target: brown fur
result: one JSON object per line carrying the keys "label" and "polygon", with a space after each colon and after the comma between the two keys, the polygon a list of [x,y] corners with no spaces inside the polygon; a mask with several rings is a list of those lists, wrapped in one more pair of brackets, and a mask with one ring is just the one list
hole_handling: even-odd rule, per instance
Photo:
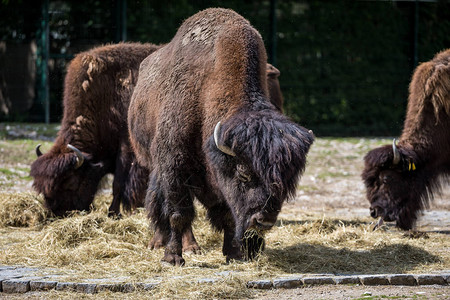
{"label": "brown fur", "polygon": [[[260,34],[244,19],[233,11],[224,9],[208,9],[195,15],[184,22],[171,42],[145,59],[140,68],[139,79],[130,104],[128,124],[131,142],[139,162],[151,170],[146,202],[149,215],[158,233],[159,242],[168,240],[163,260],[178,265],[185,264],[182,255],[182,235],[189,229],[195,214],[193,203],[194,196],[207,208],[209,218],[215,228],[224,231],[223,253],[229,258],[242,258],[241,246],[244,233],[248,228],[263,226],[274,223],[284,200],[293,195],[298,178],[304,169],[307,152],[313,141],[312,135],[306,130],[287,119],[268,99],[266,54]],[[218,121],[223,122],[219,139],[236,153],[235,157],[229,156],[217,149],[212,137],[213,130]]]}
{"label": "brown fur", "polygon": [[[64,95],[64,114],[59,133],[53,146],[48,152],[38,158],[31,166],[31,174],[34,178],[33,187],[45,197],[47,207],[58,216],[63,215],[72,210],[88,210],[93,200],[101,178],[108,173],[114,174],[113,191],[114,198],[109,210],[111,214],[119,214],[121,202],[125,210],[142,205],[148,172],[137,165],[130,147],[126,122],[130,98],[137,80],[139,65],[143,59],[160,47],[152,44],[122,43],[120,44],[103,46],[78,54],[70,63],[65,80]],[[71,144],[79,149],[85,157],[84,165],[75,170],[76,156],[66,145]]]}
{"label": "brown fur", "polygon": [[[367,189],[367,196],[371,205],[372,217],[380,216],[387,221],[396,221],[397,226],[403,229],[412,229],[419,213],[433,197],[433,193],[439,191],[440,185],[440,177],[447,179],[450,173],[450,49],[439,53],[431,61],[420,64],[415,71],[410,84],[407,113],[403,131],[398,143],[398,147],[401,157],[400,163],[396,165],[392,164],[393,156],[392,146],[384,146],[370,151],[365,158],[365,169],[362,176]],[[412,171],[412,162],[416,169]]]}

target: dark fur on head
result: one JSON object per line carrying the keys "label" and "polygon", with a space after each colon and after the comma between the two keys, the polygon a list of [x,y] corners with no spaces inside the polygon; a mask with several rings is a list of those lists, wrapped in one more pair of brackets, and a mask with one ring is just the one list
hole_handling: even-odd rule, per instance
{"label": "dark fur on head", "polygon": [[[401,155],[401,161],[396,165],[392,164],[393,158],[392,146],[387,145],[370,151],[365,157],[365,168],[362,175],[366,188],[366,194],[370,204],[371,216],[375,218],[381,217],[386,221],[395,221],[397,226],[404,230],[408,230],[412,228],[421,210],[427,207],[433,196],[433,191],[438,191],[440,186],[435,173],[426,169],[423,164],[414,152],[404,150],[399,148]],[[411,167],[414,162],[415,170]]]}
{"label": "dark fur on head", "polygon": [[[75,154],[69,150],[64,153],[59,153],[49,152],[39,157],[32,165],[30,175],[35,178],[33,185],[34,189],[45,196],[45,206],[53,213],[58,216],[63,216],[74,209],[80,211],[89,209],[97,190],[98,184],[105,173],[105,166],[101,163],[95,164],[91,163],[91,159],[85,156],[85,161],[81,167],[76,168],[77,158]],[[60,200],[65,198],[65,202]]]}
{"label": "dark fur on head", "polygon": [[220,142],[231,147],[236,156],[230,156],[220,151],[211,136],[206,151],[217,182],[218,194],[222,194],[229,204],[237,224],[235,240],[240,242],[245,231],[252,227],[260,227],[260,222],[275,223],[284,201],[295,194],[297,184],[300,176],[304,171],[307,152],[314,139],[312,135],[304,128],[292,122],[285,116],[269,107],[265,107],[267,103],[262,101],[254,104],[250,110],[244,109],[224,122],[221,128]]}
{"label": "dark fur on head", "polygon": [[399,162],[394,164],[393,146],[388,145],[372,150],[364,157],[365,167],[362,175],[367,191],[367,197],[371,205],[371,217],[380,217],[387,221],[395,221],[398,227],[405,230],[413,228],[419,214],[440,190],[442,180],[448,180],[450,172],[450,49],[436,55],[434,59],[418,66],[414,73],[409,89],[408,107],[403,132],[398,144]]}
{"label": "dark fur on head", "polygon": [[[284,199],[294,195],[296,185],[300,175],[304,171],[307,151],[313,142],[313,136],[302,127],[292,122],[282,114],[276,113],[270,108],[263,108],[266,103],[260,102],[259,107],[241,111],[222,124],[222,138],[224,143],[230,145],[243,164],[250,166],[267,191],[270,191],[271,195],[279,199]],[[215,148],[213,153],[217,153],[217,147],[212,146]],[[215,161],[212,165],[220,165]]]}

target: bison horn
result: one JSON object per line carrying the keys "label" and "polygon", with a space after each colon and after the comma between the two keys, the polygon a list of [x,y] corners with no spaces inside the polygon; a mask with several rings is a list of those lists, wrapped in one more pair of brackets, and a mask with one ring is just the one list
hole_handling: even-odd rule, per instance
{"label": "bison horn", "polygon": [[216,125],[214,131],[214,140],[216,145],[218,149],[224,153],[234,157],[236,155],[228,146],[219,143],[220,130],[221,122],[219,121]]}
{"label": "bison horn", "polygon": [[396,165],[400,162],[400,154],[398,149],[397,148],[396,144],[396,140],[394,137],[392,145],[394,158],[393,159],[393,164]]}
{"label": "bison horn", "polygon": [[41,144],[38,144],[35,149],[35,150],[37,157],[39,157],[43,155],[43,154],[40,150]]}
{"label": "bison horn", "polygon": [[84,157],[80,150],[70,144],[67,144],[67,147],[73,151],[74,151],[77,157],[77,163],[75,167],[75,169],[79,169],[77,168],[81,167],[84,162]]}

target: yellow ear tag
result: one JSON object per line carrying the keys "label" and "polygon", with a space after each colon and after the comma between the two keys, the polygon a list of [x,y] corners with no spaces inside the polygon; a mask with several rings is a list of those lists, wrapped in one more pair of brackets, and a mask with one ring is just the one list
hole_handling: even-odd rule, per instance
{"label": "yellow ear tag", "polygon": [[409,162],[408,172],[409,171],[411,171],[411,162]]}
{"label": "yellow ear tag", "polygon": [[410,162],[409,161],[409,166],[408,171],[409,171],[413,170],[412,171],[416,170],[416,167],[413,161],[412,163]]}
{"label": "yellow ear tag", "polygon": [[413,171],[416,170],[416,167],[414,163],[412,163],[412,169]]}

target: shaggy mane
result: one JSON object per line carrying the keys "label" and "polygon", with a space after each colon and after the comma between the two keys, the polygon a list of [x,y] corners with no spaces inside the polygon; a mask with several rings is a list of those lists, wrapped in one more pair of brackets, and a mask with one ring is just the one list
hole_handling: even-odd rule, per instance
{"label": "shaggy mane", "polygon": [[224,140],[228,142],[239,157],[246,159],[263,181],[264,185],[275,195],[281,196],[282,198],[294,196],[296,185],[300,176],[303,172],[305,168],[306,158],[307,153],[314,139],[312,135],[304,128],[291,121],[284,115],[268,107],[267,109],[257,110],[245,110],[235,115],[225,123],[228,129],[224,131]]}
{"label": "shaggy mane", "polygon": [[409,105],[413,105],[422,109],[425,107],[427,101],[430,101],[433,107],[436,120],[439,121],[439,114],[442,110],[448,115],[450,115],[450,49],[437,53],[431,61],[420,64],[415,71],[411,81],[409,89],[410,93],[409,98]]}

